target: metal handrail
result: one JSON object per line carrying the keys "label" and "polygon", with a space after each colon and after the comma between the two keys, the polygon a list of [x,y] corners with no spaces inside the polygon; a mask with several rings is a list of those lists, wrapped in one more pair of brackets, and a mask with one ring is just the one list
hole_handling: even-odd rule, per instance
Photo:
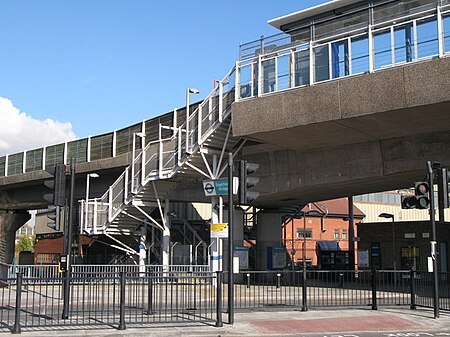
{"label": "metal handrail", "polygon": [[[161,131],[159,140],[150,142],[133,158],[132,162],[119,177],[103,195],[100,199],[89,199],[84,202],[84,207],[88,208],[94,204],[94,213],[103,212],[107,214],[107,222],[111,223],[121,212],[128,202],[132,199],[133,193],[135,193],[147,184],[150,175],[156,179],[171,178],[188,159],[190,154],[197,151],[204,136],[210,134],[217,126],[217,122],[220,122],[229,115],[230,111],[229,106],[223,106],[223,101],[235,86],[232,86],[230,91],[224,93],[220,86],[236,72],[236,66],[233,67],[224,78],[198,106],[189,117],[188,121],[181,124],[171,136],[166,138],[161,138]],[[175,160],[180,150],[178,141],[183,135],[182,130],[186,130],[191,133],[197,132],[197,125],[189,131],[189,124],[201,118],[199,122],[203,123],[203,117],[199,115],[199,111],[205,106],[216,96],[219,90],[219,101],[217,105],[206,114],[205,118],[218,110],[218,116],[213,120],[208,128],[199,133],[198,138],[191,144],[189,152],[183,151],[180,160]],[[154,157],[159,157],[160,165],[156,171],[160,173],[155,175],[155,170],[149,172],[145,172],[145,176],[138,180],[138,185],[127,191],[127,172],[134,171],[134,175],[130,178],[140,177],[141,172]],[[142,160],[143,155],[149,148],[159,143],[159,150],[151,156],[149,160]],[[116,201],[118,196],[123,194],[122,205],[114,212],[109,210],[113,208],[113,201]],[[112,191],[123,182],[123,188],[115,195],[111,195]],[[90,217],[81,217],[86,223],[82,224],[81,228],[91,228],[87,223]],[[168,151],[164,151],[164,145],[173,143],[173,148]],[[98,205],[107,206],[102,210],[98,210]],[[137,171],[131,170],[134,165],[139,166]],[[165,166],[172,161],[174,161],[173,165]],[[97,219],[97,215],[93,214],[92,219]],[[160,124],[160,130],[165,127]],[[234,101],[234,96],[229,105]],[[164,171],[166,176],[161,176]],[[168,158],[164,157],[169,154]]]}

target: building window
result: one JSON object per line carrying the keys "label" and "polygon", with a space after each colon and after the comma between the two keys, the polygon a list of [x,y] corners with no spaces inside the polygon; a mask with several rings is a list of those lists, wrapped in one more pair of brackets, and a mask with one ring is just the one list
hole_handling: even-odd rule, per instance
{"label": "building window", "polygon": [[340,235],[339,234],[339,229],[335,229],[334,232],[334,239],[339,239]]}
{"label": "building window", "polygon": [[306,228],[305,232],[305,236],[303,236],[303,229],[297,229],[297,237],[298,239],[309,238],[307,239],[312,238],[312,229],[310,228]]}
{"label": "building window", "polygon": [[344,229],[342,231],[342,239],[345,240],[347,239],[347,231],[348,230]]}

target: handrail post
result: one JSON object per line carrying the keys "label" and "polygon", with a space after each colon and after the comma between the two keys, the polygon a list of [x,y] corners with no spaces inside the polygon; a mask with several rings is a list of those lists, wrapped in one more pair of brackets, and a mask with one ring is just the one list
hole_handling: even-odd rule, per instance
{"label": "handrail post", "polygon": [[373,267],[371,271],[371,278],[372,296],[372,306],[371,304],[372,310],[377,310],[377,291],[376,287],[377,283],[377,272],[375,268]]}
{"label": "handrail post", "polygon": [[123,202],[125,203],[128,197],[128,190],[129,172],[129,168],[128,166],[125,170],[124,185],[124,193]]}
{"label": "handrail post", "polygon": [[108,221],[111,222],[112,220],[112,213],[113,215],[112,208],[113,195],[113,190],[112,186],[109,187],[108,204]]}
{"label": "handrail post", "polygon": [[199,145],[203,143],[202,138],[202,118],[203,120],[202,113],[202,104],[200,104],[197,109],[198,128],[198,138],[197,142]]}
{"label": "handrail post", "polygon": [[235,66],[235,96],[234,100],[235,102],[239,101],[240,97],[240,90],[241,84],[240,85],[241,78],[240,80],[241,74],[239,63],[239,61],[236,61]]}
{"label": "handrail post", "polygon": [[147,275],[148,279],[148,283],[147,306],[147,315],[152,315],[153,313],[153,277],[152,272],[149,267]]}
{"label": "handrail post", "polygon": [[21,301],[22,283],[23,274],[20,272],[17,273],[16,286],[16,294],[15,315],[15,323],[13,328],[12,331],[13,334],[20,334],[21,332],[20,319]]}
{"label": "handrail post", "polygon": [[221,123],[223,120],[223,81],[219,81],[219,122]]}
{"label": "handrail post", "polygon": [[416,293],[415,284],[415,277],[416,273],[414,268],[413,267],[410,271],[410,291],[411,303],[410,308],[411,310],[415,310],[416,308],[416,304],[415,297]]}
{"label": "handrail post", "polygon": [[216,274],[216,280],[217,284],[216,291],[216,322],[215,326],[218,327],[223,327],[222,312],[222,275],[223,277],[222,271],[217,271]]}
{"label": "handrail post", "polygon": [[126,283],[125,272],[120,272],[120,314],[118,330],[124,330],[126,329],[125,320],[125,287]]}

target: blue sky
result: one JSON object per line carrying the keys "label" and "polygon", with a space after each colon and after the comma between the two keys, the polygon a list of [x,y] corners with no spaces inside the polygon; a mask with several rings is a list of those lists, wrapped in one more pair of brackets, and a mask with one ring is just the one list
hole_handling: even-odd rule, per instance
{"label": "blue sky", "polygon": [[[0,5],[0,38],[2,49],[0,56],[0,96],[10,101],[16,110],[30,118],[40,121],[48,119],[72,124],[61,124],[72,137],[80,138],[112,131],[158,115],[184,105],[186,87],[194,87],[202,91],[200,98],[206,96],[212,88],[214,79],[222,79],[237,60],[239,44],[257,39],[261,35],[271,35],[279,32],[267,24],[267,20],[325,2],[325,0],[293,0],[224,1],[84,0],[71,1],[49,0],[1,0]],[[25,146],[29,148],[37,147],[30,144]]]}

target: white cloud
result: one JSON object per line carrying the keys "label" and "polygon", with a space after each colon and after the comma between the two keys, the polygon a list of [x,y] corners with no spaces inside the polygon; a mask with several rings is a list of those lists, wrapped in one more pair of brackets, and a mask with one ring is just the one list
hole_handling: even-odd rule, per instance
{"label": "white cloud", "polygon": [[16,108],[13,104],[11,100],[4,98],[0,96],[0,156],[38,148],[48,145],[60,143],[67,141],[74,140],[76,137],[72,130],[72,123],[62,123],[51,119],[41,120],[37,120]]}

